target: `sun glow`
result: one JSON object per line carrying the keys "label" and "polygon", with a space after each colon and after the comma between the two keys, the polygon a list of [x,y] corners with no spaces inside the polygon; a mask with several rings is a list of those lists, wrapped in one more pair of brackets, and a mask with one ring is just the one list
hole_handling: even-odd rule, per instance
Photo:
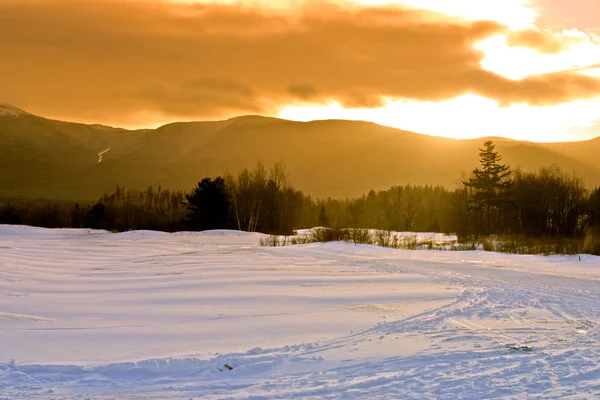
{"label": "sun glow", "polygon": [[[36,21],[31,18],[12,18],[12,35],[3,35],[19,60],[0,63],[1,76],[16,76],[25,69],[35,84],[24,78],[18,85],[8,78],[0,89],[7,101],[25,105],[38,94],[70,92],[49,116],[60,119],[73,119],[74,98],[98,90],[109,99],[116,98],[110,90],[120,93],[123,106],[97,100],[95,95],[78,118],[78,122],[94,122],[131,128],[156,127],[168,122],[227,118],[254,112],[293,120],[340,119],[363,120],[421,133],[458,138],[499,136],[537,141],[581,140],[600,132],[600,93],[595,92],[596,83],[589,79],[572,79],[571,74],[557,74],[568,71],[600,78],[600,39],[587,29],[548,30],[548,8],[542,9],[540,0],[127,0],[149,15],[138,20],[131,30],[120,27],[109,30],[110,35],[124,39],[122,47],[98,42],[104,55],[97,60],[110,60],[110,68],[83,53],[79,40],[72,40],[70,31],[52,36],[52,43],[75,60],[66,64],[60,56],[51,69],[50,57],[33,45],[31,29],[23,29],[19,21]],[[103,6],[118,2],[95,0],[103,13],[101,24],[81,34],[90,34],[110,26],[113,19],[129,26],[132,13]],[[251,29],[241,29],[232,36],[239,13],[252,25],[260,13],[276,15],[272,27],[246,41]],[[341,104],[377,105],[380,93],[396,96],[377,108],[344,108]],[[382,7],[408,7],[422,12],[398,12],[399,19],[385,20],[388,10]],[[86,68],[103,78],[107,88],[89,84],[92,72],[78,73]],[[547,73],[558,73],[520,83],[505,82]],[[494,21],[505,26],[483,23],[482,28],[466,26],[469,21]],[[369,7],[380,7],[384,11],[361,14],[353,11]],[[58,14],[57,21],[70,22],[66,6]],[[540,104],[565,101],[554,106],[531,106],[524,101]],[[226,4],[232,7],[214,7],[214,14],[206,4]],[[407,97],[423,99],[451,99],[444,101],[415,101]],[[85,2],[64,0],[71,8]],[[47,33],[40,28],[39,36],[45,44]],[[418,78],[406,79],[404,68]],[[32,65],[44,65],[43,74]],[[314,53],[328,55],[321,61]],[[172,19],[172,14],[191,18]],[[30,61],[42,56],[43,63]],[[585,101],[573,99],[599,96]],[[524,103],[507,105],[506,100]],[[306,33],[308,39],[296,40]],[[489,99],[474,93],[485,93]]]}
{"label": "sun glow", "polygon": [[352,0],[353,2],[366,5],[388,5],[392,4],[409,6],[415,8],[440,12],[452,16],[469,20],[492,20],[508,26],[514,29],[520,29],[533,26],[534,21],[538,17],[538,13],[534,8],[529,0],[511,0],[493,1],[471,0],[358,0]]}
{"label": "sun glow", "polygon": [[475,95],[466,95],[451,100],[439,102],[423,102],[388,99],[384,107],[375,109],[345,109],[335,102],[325,105],[301,105],[284,107],[279,114],[280,118],[302,121],[321,119],[346,119],[371,121],[379,124],[416,132],[462,139],[475,138],[487,136],[498,136],[516,139],[543,142],[570,141],[588,139],[583,134],[566,137],[565,132],[575,127],[590,127],[599,119],[597,111],[600,107],[600,97],[593,100],[579,101],[548,107],[538,107],[526,105],[500,106],[498,102]]}
{"label": "sun glow", "polygon": [[565,30],[559,34],[567,43],[562,51],[554,54],[541,54],[533,49],[514,47],[508,46],[506,35],[496,35],[480,42],[475,46],[485,54],[485,58],[482,62],[482,68],[512,79],[521,79],[533,75],[577,69],[583,69],[600,64],[600,44],[594,38],[579,30]]}

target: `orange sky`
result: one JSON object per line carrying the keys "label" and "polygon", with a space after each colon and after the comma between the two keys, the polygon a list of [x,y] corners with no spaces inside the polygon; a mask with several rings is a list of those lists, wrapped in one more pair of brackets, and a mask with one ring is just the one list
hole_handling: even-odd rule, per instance
{"label": "orange sky", "polygon": [[334,118],[367,120],[412,131],[457,138],[499,136],[538,141],[579,140],[600,135],[600,6],[593,0],[355,0],[351,1],[289,0],[222,1],[144,0],[4,0],[0,1],[0,102],[10,103],[34,113],[58,119],[132,127],[155,126],[176,120],[222,119],[242,114],[261,114],[299,120]]}

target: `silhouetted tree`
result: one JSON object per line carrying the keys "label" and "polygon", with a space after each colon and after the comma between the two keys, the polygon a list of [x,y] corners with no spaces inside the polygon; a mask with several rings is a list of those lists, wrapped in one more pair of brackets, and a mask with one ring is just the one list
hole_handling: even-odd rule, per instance
{"label": "silhouetted tree", "polygon": [[588,206],[587,193],[584,182],[576,176],[570,176],[564,172],[557,166],[541,167],[538,171],[525,172],[517,171],[515,175],[513,191],[515,208],[518,212],[517,219],[519,232],[534,236],[550,236],[559,237],[581,235],[588,221],[587,211]]}
{"label": "silhouetted tree", "polygon": [[235,176],[231,174],[226,174],[226,183],[231,202],[233,209],[233,213],[239,230],[253,232],[258,230],[263,208],[262,204],[265,199],[267,180],[265,166],[259,162],[253,170],[244,169]]}
{"label": "silhouetted tree", "polygon": [[318,225],[322,227],[329,227],[329,219],[326,211],[325,206],[322,206],[318,217]]}
{"label": "silhouetted tree", "polygon": [[492,141],[485,141],[480,152],[480,168],[475,168],[472,172],[472,177],[467,180],[463,180],[463,184],[470,190],[469,204],[469,208],[475,211],[479,214],[481,226],[480,233],[489,234],[494,232],[501,212],[505,210],[509,204],[508,192],[513,182],[511,178],[512,173],[509,166],[500,163],[502,158],[495,149],[495,146]]}
{"label": "silhouetted tree", "polygon": [[422,205],[423,200],[424,196],[421,195],[424,193],[419,193],[412,187],[409,185],[405,187],[402,193],[402,198],[401,202],[402,212],[404,222],[403,229],[405,231],[411,231],[415,230],[416,224],[416,219],[419,214],[419,211]]}
{"label": "silhouetted tree", "polygon": [[85,210],[81,208],[79,203],[75,203],[71,209],[69,214],[70,220],[70,224],[72,228],[80,228],[84,226],[86,212]]}
{"label": "silhouetted tree", "polygon": [[0,223],[14,225],[19,225],[23,223],[21,216],[18,209],[13,205],[7,201],[3,208],[0,212]]}
{"label": "silhouetted tree", "polygon": [[590,219],[590,225],[600,228],[600,187],[594,189],[591,193],[589,197],[588,204],[588,212]]}
{"label": "silhouetted tree", "polygon": [[92,207],[87,213],[84,220],[84,225],[86,228],[97,229],[103,229],[106,227],[105,212],[106,207],[101,203],[95,203]]}
{"label": "silhouetted tree", "polygon": [[244,231],[280,234],[290,234],[300,221],[304,203],[304,196],[302,192],[293,189],[288,183],[284,164],[277,162],[267,170],[262,163],[258,163],[253,170],[244,169],[238,172],[237,175],[227,174],[225,180],[231,204],[232,213],[237,229]]}
{"label": "silhouetted tree", "polygon": [[189,228],[196,230],[204,230],[229,228],[230,204],[224,179],[219,176],[213,180],[210,178],[204,178],[191,193],[186,196],[187,201],[186,205],[189,211],[187,219]]}

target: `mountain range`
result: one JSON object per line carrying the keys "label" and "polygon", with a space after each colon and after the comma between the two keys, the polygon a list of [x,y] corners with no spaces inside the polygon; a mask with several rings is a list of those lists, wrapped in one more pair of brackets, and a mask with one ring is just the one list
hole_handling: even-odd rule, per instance
{"label": "mountain range", "polygon": [[[202,177],[221,175],[228,171],[235,173],[241,168],[253,167],[259,160],[268,165],[275,161],[284,161],[293,186],[315,197],[338,197],[359,196],[373,189],[384,189],[396,184],[420,184],[443,185],[453,189],[461,176],[478,165],[478,149],[485,139],[461,140],[430,136],[359,121],[335,120],[300,122],[257,116],[243,116],[221,121],[187,122],[173,123],[154,129],[128,130],[100,125],[90,125],[52,120],[36,116],[10,105],[0,105],[0,198],[39,198],[92,200],[120,185],[130,188],[144,188],[150,184],[172,189],[191,189]],[[591,186],[600,186],[600,138],[579,142],[555,143],[536,143],[493,138],[506,164],[526,170],[546,165],[556,164],[579,175]]]}

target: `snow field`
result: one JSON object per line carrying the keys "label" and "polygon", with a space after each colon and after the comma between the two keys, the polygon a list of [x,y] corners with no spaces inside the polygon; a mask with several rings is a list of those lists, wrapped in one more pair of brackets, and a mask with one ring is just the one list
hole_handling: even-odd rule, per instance
{"label": "snow field", "polygon": [[516,256],[482,252],[405,251],[342,243],[314,244],[275,248],[257,247],[260,235],[231,231],[192,233],[129,232],[121,234],[84,230],[51,230],[0,225],[0,398],[17,399],[210,398],[363,398],[444,399],[467,398],[600,398],[600,258]]}

